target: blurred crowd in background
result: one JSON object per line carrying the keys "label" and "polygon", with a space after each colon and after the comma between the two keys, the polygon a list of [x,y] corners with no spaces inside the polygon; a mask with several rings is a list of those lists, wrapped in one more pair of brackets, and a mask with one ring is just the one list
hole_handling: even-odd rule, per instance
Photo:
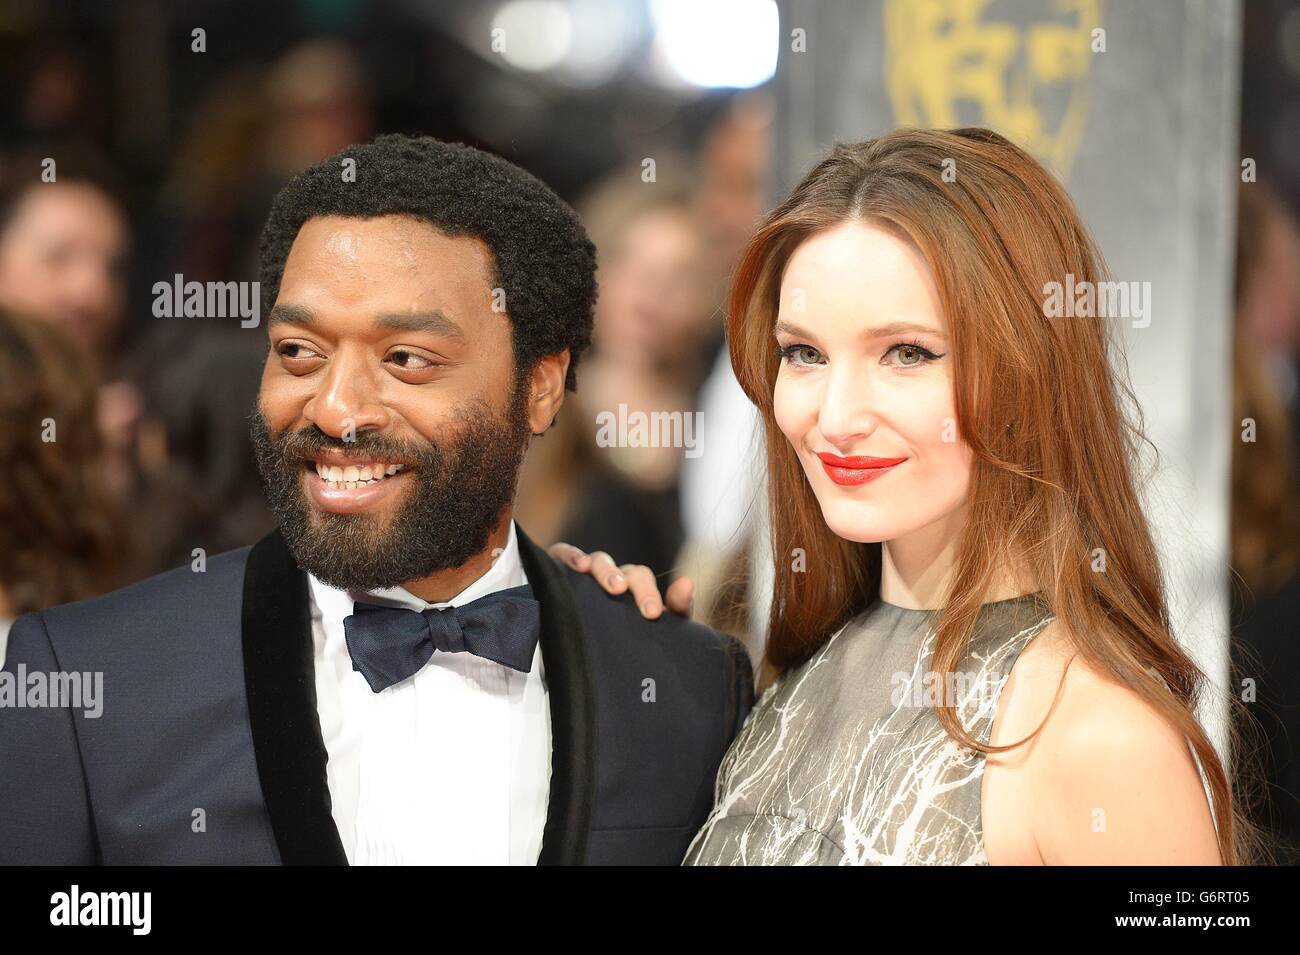
{"label": "blurred crowd in background", "polygon": [[[599,4],[584,4],[583,36],[597,44],[567,72],[530,72],[549,50],[520,43],[508,58],[484,54],[494,17],[555,16],[525,3],[159,3],[11,3],[0,14],[0,454],[0,629],[22,613],[89,596],[251,541],[272,529],[246,435],[266,352],[265,328],[241,328],[238,320],[154,318],[151,291],[157,281],[247,281],[256,278],[257,238],[272,195],[297,170],[383,131],[425,133],[494,151],[538,175],[579,210],[600,253],[596,340],[555,428],[532,446],[522,480],[517,517],[539,544],[563,540],[653,568],[668,583],[695,531],[682,502],[682,448],[599,448],[593,422],[600,411],[694,411],[723,352],[722,315],[730,267],[771,201],[768,168],[773,107],[758,75],[708,85],[654,46],[654,22],[638,20],[619,43],[600,28]],[[1234,462],[1232,516],[1234,621],[1266,672],[1296,676],[1271,688],[1280,727],[1300,718],[1300,498],[1296,449],[1300,444],[1300,177],[1243,185],[1239,205],[1234,422],[1255,418],[1263,446]],[[1269,18],[1246,17],[1242,141],[1296,134],[1289,148],[1300,154],[1300,114],[1283,102],[1281,123],[1256,93],[1279,96],[1275,71],[1300,90],[1300,63],[1283,63]],[[1279,730],[1271,735],[1279,779],[1300,793],[1296,743]],[[697,616],[734,632],[747,626],[719,594],[697,601]],[[1300,833],[1300,803],[1278,809]],[[43,161],[56,160],[57,181],[42,182]],[[717,560],[743,567],[743,547]],[[646,157],[655,158],[653,185],[644,180]],[[195,52],[194,27],[204,28],[203,51]]]}

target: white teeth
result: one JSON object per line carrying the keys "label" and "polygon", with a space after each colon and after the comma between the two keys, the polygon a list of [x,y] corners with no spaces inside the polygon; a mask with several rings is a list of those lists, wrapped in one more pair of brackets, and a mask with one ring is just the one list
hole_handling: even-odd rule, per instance
{"label": "white teeth", "polygon": [[314,462],[318,474],[323,481],[337,489],[354,489],[367,486],[403,470],[404,465],[400,464],[384,465],[380,463],[343,467],[327,465],[318,462]]}

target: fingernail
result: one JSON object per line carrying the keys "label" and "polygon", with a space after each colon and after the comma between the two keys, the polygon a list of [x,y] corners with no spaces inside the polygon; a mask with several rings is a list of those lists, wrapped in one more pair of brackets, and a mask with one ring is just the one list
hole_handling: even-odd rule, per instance
{"label": "fingernail", "polygon": [[644,604],[642,609],[644,614],[647,616],[656,616],[660,613],[661,609],[660,605],[652,601]]}
{"label": "fingernail", "polygon": [[610,582],[613,584],[621,585],[625,583],[625,579],[623,575],[619,573],[616,573],[610,577]]}

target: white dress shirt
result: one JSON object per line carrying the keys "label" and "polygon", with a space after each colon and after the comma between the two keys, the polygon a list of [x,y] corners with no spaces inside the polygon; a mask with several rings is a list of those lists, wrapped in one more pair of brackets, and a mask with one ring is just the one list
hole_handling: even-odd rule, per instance
{"label": "white dress shirt", "polygon": [[515,524],[511,522],[507,545],[489,570],[446,603],[428,603],[400,587],[356,594],[330,587],[309,574],[318,713],[328,757],[327,776],[334,820],[350,864],[536,864],[548,807],[551,758],[550,715],[539,646],[527,675],[468,653],[437,652],[415,676],[375,693],[352,665],[342,624],[356,599],[414,609],[463,605],[486,594],[528,583],[520,561]]}

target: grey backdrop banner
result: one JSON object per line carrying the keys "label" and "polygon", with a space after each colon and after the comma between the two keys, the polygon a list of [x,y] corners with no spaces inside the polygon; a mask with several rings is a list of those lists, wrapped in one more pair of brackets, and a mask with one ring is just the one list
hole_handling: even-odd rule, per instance
{"label": "grey backdrop banner", "polygon": [[[900,126],[990,125],[1028,149],[1061,176],[1097,239],[1115,280],[1152,283],[1149,321],[1120,318],[1130,373],[1158,459],[1148,461],[1141,482],[1163,560],[1177,636],[1221,689],[1228,681],[1228,506],[1230,451],[1238,432],[1231,420],[1232,284],[1236,191],[1243,159],[1237,153],[1240,52],[1238,0],[1079,0],[995,3],[976,0],[782,0],[781,54],[773,87],[777,102],[773,198],[784,196],[831,142],[864,140]],[[1221,697],[1200,714],[1222,752],[1225,740],[1226,708]]]}

